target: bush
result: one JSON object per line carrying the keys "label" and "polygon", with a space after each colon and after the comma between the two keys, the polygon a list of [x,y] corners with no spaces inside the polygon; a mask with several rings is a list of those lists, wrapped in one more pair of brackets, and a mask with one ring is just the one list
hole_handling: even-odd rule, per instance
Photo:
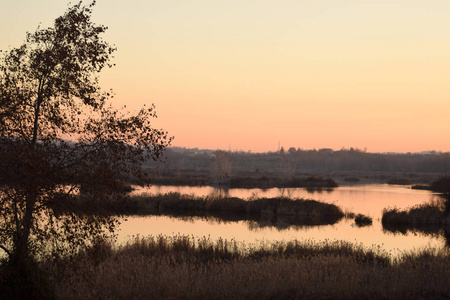
{"label": "bush", "polygon": [[431,189],[434,191],[439,193],[450,194],[450,176],[443,176],[435,180],[431,185]]}
{"label": "bush", "polygon": [[415,206],[405,210],[398,210],[397,208],[387,209],[383,210],[382,220],[383,228],[392,231],[397,231],[404,232],[408,229],[420,230],[426,232],[436,232],[445,227],[448,226],[449,215],[446,211],[448,203],[448,199],[440,201],[435,201],[428,203]]}
{"label": "bush", "polygon": [[372,218],[369,217],[361,214],[358,214],[355,218],[354,220],[356,225],[359,227],[368,226],[372,225]]}

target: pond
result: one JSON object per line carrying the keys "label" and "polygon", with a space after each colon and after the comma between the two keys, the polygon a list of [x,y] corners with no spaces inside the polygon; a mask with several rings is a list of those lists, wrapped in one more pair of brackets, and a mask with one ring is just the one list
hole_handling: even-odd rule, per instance
{"label": "pond", "polygon": [[428,191],[414,190],[407,186],[385,185],[374,184],[337,187],[330,191],[318,191],[312,192],[302,188],[294,188],[284,189],[274,188],[265,190],[257,189],[230,189],[226,190],[210,187],[153,186],[146,188],[137,188],[133,194],[148,193],[153,194],[173,192],[184,194],[193,194],[197,196],[217,195],[237,197],[246,199],[254,197],[273,197],[286,196],[292,198],[299,198],[312,199],[328,203],[334,203],[346,211],[368,215],[374,220],[372,226],[358,228],[351,219],[343,219],[334,225],[312,226],[290,226],[282,229],[272,226],[262,226],[250,221],[221,221],[214,218],[180,218],[164,216],[129,216],[123,219],[120,227],[118,239],[122,243],[135,236],[160,235],[172,235],[176,234],[191,235],[196,238],[205,236],[215,240],[219,238],[254,244],[258,244],[262,242],[285,241],[296,239],[300,241],[312,240],[316,242],[341,240],[363,245],[370,248],[375,247],[388,251],[394,256],[403,251],[415,250],[428,247],[441,248],[447,243],[442,235],[429,235],[418,232],[409,231],[405,234],[397,234],[384,230],[381,221],[382,212],[384,208],[395,207],[402,209],[437,199],[438,196]]}

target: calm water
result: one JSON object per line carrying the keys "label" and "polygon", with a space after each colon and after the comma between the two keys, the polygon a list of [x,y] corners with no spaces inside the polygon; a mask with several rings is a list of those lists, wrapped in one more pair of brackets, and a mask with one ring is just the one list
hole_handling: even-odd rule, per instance
{"label": "calm water", "polygon": [[215,195],[221,195],[234,196],[242,198],[287,196],[293,198],[308,198],[338,205],[344,210],[367,215],[373,218],[373,225],[361,228],[355,227],[352,220],[344,219],[333,225],[302,227],[293,226],[281,230],[274,227],[261,227],[252,222],[245,221],[225,222],[210,218],[187,218],[183,219],[163,216],[150,216],[144,217],[138,216],[128,217],[122,223],[119,233],[119,242],[124,242],[136,235],[142,236],[163,234],[168,235],[180,234],[198,237],[209,236],[214,240],[220,238],[249,243],[296,240],[312,240],[319,242],[326,240],[343,240],[358,244],[360,243],[367,247],[379,247],[395,255],[401,251],[432,247],[440,248],[445,246],[445,239],[441,236],[433,236],[415,232],[409,232],[405,234],[394,234],[383,230],[381,222],[382,210],[388,207],[406,208],[438,198],[429,191],[413,190],[406,186],[378,185],[361,185],[359,186],[346,186],[337,188],[332,191],[314,192],[309,192],[302,188],[280,189],[276,188],[264,190],[258,189],[236,189],[222,190],[210,187],[193,187],[153,186],[149,188],[138,189],[133,193],[138,194],[144,192],[154,194],[160,193],[177,192],[184,194],[193,194],[198,196]]}

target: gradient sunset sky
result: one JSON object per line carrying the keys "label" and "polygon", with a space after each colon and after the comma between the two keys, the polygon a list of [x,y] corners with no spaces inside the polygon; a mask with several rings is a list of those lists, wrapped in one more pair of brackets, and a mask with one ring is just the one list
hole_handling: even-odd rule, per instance
{"label": "gradient sunset sky", "polygon": [[[134,110],[145,104],[155,103],[159,117],[154,125],[165,129],[175,137],[173,146],[240,150],[257,152],[277,150],[279,144],[285,148],[366,148],[370,152],[414,152],[427,150],[450,151],[450,0],[396,0],[387,1],[341,0],[280,0],[274,1],[226,0],[158,0],[134,1],[98,0],[93,15],[94,22],[110,26],[105,39],[118,47],[114,61],[118,66],[99,75],[104,89],[113,88],[117,94],[113,104]],[[41,22],[42,27],[51,26],[54,19],[66,12],[68,1],[54,0],[27,1],[21,0],[2,0],[0,14],[0,50],[19,46],[24,41],[26,31],[33,32]]]}

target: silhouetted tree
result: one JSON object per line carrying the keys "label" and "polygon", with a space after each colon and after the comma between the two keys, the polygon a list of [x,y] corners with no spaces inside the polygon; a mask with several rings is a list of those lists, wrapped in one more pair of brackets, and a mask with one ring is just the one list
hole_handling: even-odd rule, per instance
{"label": "silhouetted tree", "polygon": [[450,176],[446,175],[440,177],[434,181],[433,181],[431,185],[431,189],[435,192],[441,193],[441,196],[443,200],[443,204],[444,212],[446,215],[450,215]]}
{"label": "silhouetted tree", "polygon": [[[107,27],[95,24],[90,20],[95,1],[86,6],[81,2],[68,8],[64,15],[56,19],[53,27],[43,29],[39,28],[33,33],[27,33],[25,44],[3,54],[0,63],[0,247],[7,255],[8,265],[19,271],[37,254],[44,250],[58,253],[75,250],[85,246],[98,237],[103,237],[114,230],[117,223],[115,218],[101,213],[106,199],[116,197],[124,193],[123,185],[129,177],[142,184],[145,174],[140,166],[142,162],[149,159],[158,159],[171,140],[165,131],[152,128],[150,120],[155,116],[154,106],[145,107],[135,114],[124,113],[106,104],[112,96],[111,91],[105,92],[99,87],[98,74],[103,68],[113,66],[110,62],[115,48],[101,38]],[[81,196],[88,201],[92,214],[75,214],[65,207]]]}
{"label": "silhouetted tree", "polygon": [[295,147],[291,147],[288,149],[288,153],[292,155],[294,155],[297,151]]}

